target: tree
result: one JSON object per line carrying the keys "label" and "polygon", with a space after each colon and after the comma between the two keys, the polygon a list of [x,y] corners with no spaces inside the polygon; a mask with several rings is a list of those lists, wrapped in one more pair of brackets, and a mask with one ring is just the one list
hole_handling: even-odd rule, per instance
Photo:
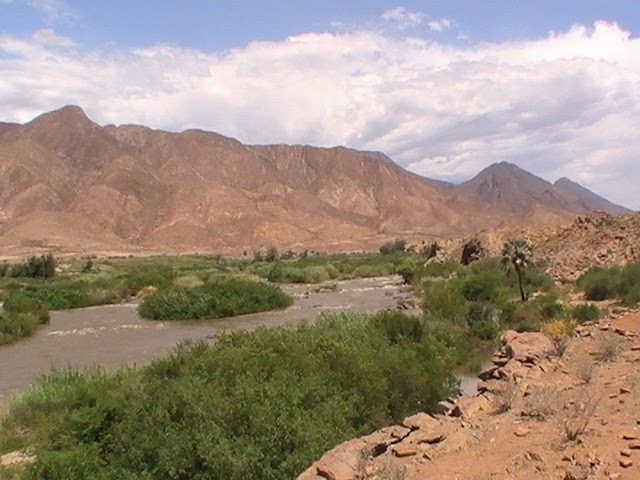
{"label": "tree", "polygon": [[502,264],[504,268],[508,270],[512,268],[515,270],[517,276],[521,299],[522,303],[526,301],[527,297],[524,290],[524,276],[525,272],[533,263],[533,246],[528,240],[522,239],[513,239],[505,242],[502,251]]}

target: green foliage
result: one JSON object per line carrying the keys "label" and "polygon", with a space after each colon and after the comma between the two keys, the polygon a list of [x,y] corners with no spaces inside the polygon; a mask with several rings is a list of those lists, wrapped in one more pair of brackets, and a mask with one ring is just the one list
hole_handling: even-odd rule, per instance
{"label": "green foliage", "polygon": [[451,322],[461,322],[465,317],[468,307],[468,302],[456,284],[451,282],[433,281],[424,287],[424,310],[428,317]]}
{"label": "green foliage", "polygon": [[429,334],[423,321],[396,313],[366,315],[348,314],[327,315],[315,324],[294,329],[279,328],[227,334],[217,344],[181,344],[172,355],[143,368],[112,373],[63,371],[47,376],[13,402],[0,430],[0,452],[19,441],[31,446],[38,459],[26,477],[33,479],[174,479],[277,480],[296,477],[323,452],[341,442],[396,422],[415,411],[426,411],[455,391],[456,382],[449,368],[450,352],[441,341]]}
{"label": "green foliage", "polygon": [[30,313],[12,313],[7,312],[0,314],[0,345],[12,343],[21,338],[32,335],[35,331],[39,323],[39,318],[36,314]]}
{"label": "green foliage", "polygon": [[580,323],[598,320],[601,316],[601,311],[596,305],[592,304],[583,304],[572,307],[570,311],[570,315],[574,318]]}
{"label": "green foliage", "polygon": [[498,290],[504,283],[504,276],[494,271],[485,271],[469,275],[465,278],[462,284],[462,293],[465,298],[470,301],[491,301],[496,297]]}
{"label": "green foliage", "polygon": [[49,312],[42,302],[36,299],[31,298],[21,293],[13,293],[6,298],[3,305],[5,312],[22,314],[29,313],[34,314],[38,319],[38,323],[43,324],[48,324],[50,320],[50,316]]}
{"label": "green foliage", "polygon": [[45,278],[45,279],[53,277],[55,275],[56,263],[54,256],[50,253],[38,257],[32,256],[25,262],[11,266],[8,273],[13,277]]}
{"label": "green foliage", "polygon": [[339,274],[332,265],[320,266],[297,267],[284,265],[283,263],[276,263],[270,270],[267,277],[270,282],[281,283],[300,283],[311,284],[320,283],[334,278]]}
{"label": "green foliage", "polygon": [[513,269],[517,276],[519,289],[522,303],[526,301],[527,295],[524,289],[524,279],[525,273],[533,264],[533,246],[528,240],[522,239],[515,239],[505,242],[502,251],[502,264],[505,269],[509,270]]}
{"label": "green foliage", "polygon": [[424,278],[428,277],[449,279],[452,276],[460,274],[465,268],[458,262],[454,260],[446,260],[443,262],[436,262],[428,263],[419,269],[418,273],[420,277]]}
{"label": "green foliage", "polygon": [[49,312],[42,303],[17,292],[11,292],[5,299],[2,307],[3,311],[0,315],[0,345],[12,343],[22,338],[32,335],[39,324],[48,324],[50,319]]}
{"label": "green foliage", "polygon": [[406,251],[406,244],[407,244],[406,240],[401,239],[397,239],[384,243],[379,249],[380,253],[386,255],[388,254],[403,253]]}
{"label": "green foliage", "polygon": [[239,279],[226,279],[203,285],[189,288],[183,287],[175,287],[160,291],[155,295],[145,298],[138,308],[139,314],[144,317],[156,320],[177,320],[227,317],[287,307],[292,303],[292,299],[279,288],[265,283]]}
{"label": "green foliage", "polygon": [[577,282],[578,287],[583,290],[587,299],[596,301],[600,301],[616,297],[620,286],[620,268],[616,267],[610,268],[594,267],[580,277]]}
{"label": "green foliage", "polygon": [[640,262],[622,267],[613,267],[607,268],[599,267],[595,267],[586,272],[578,279],[577,284],[585,293],[585,297],[589,300],[599,301],[609,299],[619,298],[627,305],[631,306],[640,302]]}

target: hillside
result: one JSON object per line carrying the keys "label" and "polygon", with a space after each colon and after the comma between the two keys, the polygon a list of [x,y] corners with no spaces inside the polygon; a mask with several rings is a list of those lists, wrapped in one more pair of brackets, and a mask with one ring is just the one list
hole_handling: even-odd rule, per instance
{"label": "hillside", "polygon": [[45,114],[24,125],[0,123],[0,246],[7,255],[49,249],[61,252],[200,251],[239,252],[272,245],[282,248],[348,250],[374,247],[390,237],[461,236],[487,227],[516,224],[553,224],[594,208],[620,213],[618,208],[562,182],[559,189],[515,166],[501,164],[489,168],[459,187],[410,174],[381,153],[358,151],[342,147],[328,148],[283,145],[251,146],[215,133],[196,130],[174,133],[133,125],[103,127],[91,121],[80,108],[71,106]]}

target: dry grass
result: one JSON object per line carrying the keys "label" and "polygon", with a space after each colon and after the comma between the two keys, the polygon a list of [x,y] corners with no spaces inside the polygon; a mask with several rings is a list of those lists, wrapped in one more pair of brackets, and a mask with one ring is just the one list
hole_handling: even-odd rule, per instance
{"label": "dry grass", "polygon": [[522,413],[522,415],[542,420],[546,420],[556,413],[561,400],[560,392],[552,386],[546,385],[534,387],[525,397],[525,404]]}
{"label": "dry grass", "polygon": [[591,420],[596,412],[600,399],[586,388],[581,390],[578,396],[579,400],[569,403],[562,414],[561,421],[562,432],[565,440],[570,441],[574,441],[584,434],[588,427]]}
{"label": "dry grass", "polygon": [[499,414],[505,413],[511,409],[516,398],[517,398],[518,390],[517,386],[514,383],[506,382],[502,389],[495,391],[492,400],[492,404],[494,413]]}
{"label": "dry grass", "polygon": [[619,353],[620,349],[620,339],[614,334],[609,333],[600,335],[598,339],[598,344],[596,353],[596,357],[599,361],[604,362],[609,362],[614,361],[617,357]]}
{"label": "dry grass", "polygon": [[585,385],[590,384],[594,377],[596,371],[596,367],[593,361],[589,357],[581,356],[572,359],[571,369],[576,377]]}

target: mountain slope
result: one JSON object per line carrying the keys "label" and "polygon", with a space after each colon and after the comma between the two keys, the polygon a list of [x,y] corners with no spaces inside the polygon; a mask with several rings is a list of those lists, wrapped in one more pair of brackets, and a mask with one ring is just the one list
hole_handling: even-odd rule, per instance
{"label": "mountain slope", "polygon": [[565,177],[563,177],[554,182],[555,189],[561,193],[565,198],[570,199],[571,203],[575,205],[582,205],[585,210],[594,211],[599,211],[612,214],[622,214],[631,213],[631,210],[613,203]]}
{"label": "mountain slope", "polygon": [[283,145],[251,146],[215,133],[196,130],[174,133],[133,125],[102,127],[90,120],[79,107],[65,107],[38,117],[25,125],[0,124],[0,245],[7,251],[24,251],[37,247],[78,252],[104,250],[170,250],[241,251],[272,245],[282,247],[328,249],[360,249],[377,245],[384,239],[395,236],[440,236],[461,235],[484,228],[512,222],[550,223],[560,221],[584,209],[571,203],[572,196],[562,196],[550,184],[513,166],[490,167],[471,181],[459,187],[410,174],[381,153],[358,151],[342,147],[328,148]]}

